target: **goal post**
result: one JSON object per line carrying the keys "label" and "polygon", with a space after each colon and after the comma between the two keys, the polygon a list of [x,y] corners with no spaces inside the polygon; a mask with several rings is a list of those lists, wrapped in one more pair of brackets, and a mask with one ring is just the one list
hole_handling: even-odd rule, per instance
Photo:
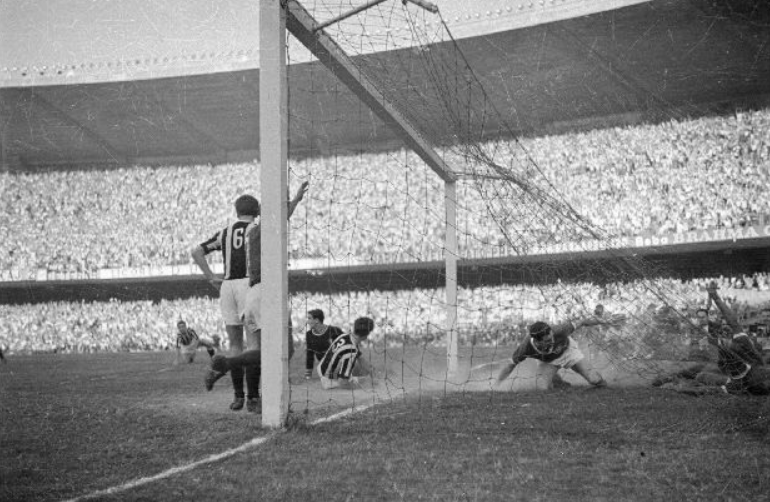
{"label": "goal post", "polygon": [[286,217],[288,127],[288,108],[286,84],[286,34],[287,30],[301,43],[398,136],[443,180],[445,187],[446,221],[445,257],[446,271],[446,324],[448,371],[450,376],[457,372],[459,356],[457,330],[457,263],[458,251],[456,231],[456,174],[445,162],[443,158],[423,136],[376,87],[369,82],[347,55],[296,0],[260,0],[260,130],[261,182],[263,198],[262,227],[263,289],[272,293],[264,296],[262,303],[263,337],[262,350],[263,426],[276,427],[283,425],[288,412],[289,395],[287,343],[284,333],[288,323],[287,225]]}
{"label": "goal post", "polygon": [[261,239],[262,283],[263,293],[261,305],[262,329],[261,357],[262,383],[262,426],[276,428],[285,424],[289,408],[289,379],[287,330],[289,317],[288,305],[287,210],[287,198],[288,105],[286,85],[286,17],[282,0],[260,0],[260,21],[259,25],[260,53],[259,104],[261,184]]}

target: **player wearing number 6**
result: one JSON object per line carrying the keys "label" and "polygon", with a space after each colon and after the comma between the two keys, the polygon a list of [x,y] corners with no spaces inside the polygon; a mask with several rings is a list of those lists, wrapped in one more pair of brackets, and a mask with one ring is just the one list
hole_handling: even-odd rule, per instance
{"label": "player wearing number 6", "polygon": [[[243,351],[244,343],[243,318],[247,303],[246,299],[249,288],[249,279],[247,275],[247,267],[245,239],[248,228],[253,225],[255,219],[260,213],[260,206],[258,200],[251,195],[244,195],[237,198],[235,202],[237,220],[227,226],[192,250],[191,256],[211,285],[219,291],[220,308],[228,338],[230,355],[237,355]],[[230,407],[234,410],[242,409],[245,401],[244,388],[244,371],[232,371],[231,376],[233,383],[235,398]],[[221,251],[225,275],[214,274],[205,257],[215,251]]]}
{"label": "player wearing number 6", "polygon": [[585,358],[577,343],[570,335],[581,327],[603,325],[619,325],[626,321],[624,315],[614,315],[607,319],[593,316],[585,319],[570,321],[552,327],[547,323],[540,321],[536,322],[529,327],[529,334],[513,354],[512,361],[503,368],[497,378],[498,383],[506,379],[519,363],[528,358],[538,359],[541,363],[559,368],[572,369],[596,387],[605,387],[606,383],[602,376],[592,368]]}

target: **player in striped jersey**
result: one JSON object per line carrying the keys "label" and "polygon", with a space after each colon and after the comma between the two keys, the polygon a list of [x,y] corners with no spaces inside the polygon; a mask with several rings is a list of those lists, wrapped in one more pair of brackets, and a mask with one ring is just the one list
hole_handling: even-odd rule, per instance
{"label": "player in striped jersey", "polygon": [[[252,350],[261,349],[261,229],[259,223],[255,221],[261,210],[259,202],[252,196],[241,196],[236,202],[236,210],[240,220],[248,223],[233,227],[232,232],[228,233],[228,227],[194,250],[193,258],[207,277],[213,276],[205,259],[208,250],[222,249],[226,273],[220,294],[220,303],[225,305],[229,273],[231,282],[237,280],[237,308],[227,309],[223,306],[223,312],[230,344],[230,354],[235,357],[244,351],[244,324],[248,338],[247,349]],[[247,403],[250,411],[256,410],[259,396],[258,384],[259,378],[254,365],[236,365],[230,371],[235,397],[230,407],[233,411],[241,410]],[[308,189],[308,182],[303,182],[292,200],[288,201],[288,216],[290,217]],[[213,383],[209,384],[210,375],[206,375],[206,387],[210,389]],[[246,397],[244,390],[244,376],[248,393]],[[219,378],[223,372],[216,372]],[[293,343],[289,350],[293,351]]]}
{"label": "player in striped jersey", "polygon": [[177,323],[176,350],[177,352],[174,364],[178,364],[183,360],[188,364],[193,362],[196,354],[199,347],[205,347],[210,357],[215,356],[215,341],[211,341],[206,339],[200,338],[194,329],[188,327],[185,321],[180,319]]}
{"label": "player in striped jersey", "polygon": [[372,319],[367,317],[361,317],[355,320],[353,334],[342,334],[333,341],[317,368],[324,389],[345,388],[354,388],[358,386],[358,377],[372,374],[371,369],[364,360],[360,358],[361,353],[360,348],[361,342],[367,338],[374,328],[374,323]]}
{"label": "player in striped jersey", "polygon": [[[232,355],[240,354],[244,348],[244,337],[243,318],[246,307],[246,298],[249,288],[249,279],[247,275],[245,238],[248,228],[254,224],[254,219],[260,215],[260,205],[255,197],[248,195],[242,195],[235,200],[236,220],[193,249],[191,254],[193,259],[213,287],[219,291],[220,299],[220,307],[229,343],[229,350]],[[235,396],[230,408],[235,411],[242,409],[245,403],[244,382],[244,373],[241,368],[230,372]],[[207,255],[216,251],[222,252],[224,276],[213,273],[206,259]]]}
{"label": "player in striped jersey", "polygon": [[306,345],[306,360],[305,379],[311,378],[315,361],[320,361],[328,350],[334,340],[344,333],[339,327],[324,324],[324,312],[320,309],[308,310],[307,318],[308,330],[305,337]]}

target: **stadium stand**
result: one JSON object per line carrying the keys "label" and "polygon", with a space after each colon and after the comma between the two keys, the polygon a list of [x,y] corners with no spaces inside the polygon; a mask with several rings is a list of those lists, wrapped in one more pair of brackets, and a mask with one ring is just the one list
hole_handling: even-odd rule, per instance
{"label": "stadium stand", "polygon": [[[770,110],[765,109],[720,116],[527,139],[521,141],[543,173],[579,212],[613,236],[645,236],[709,229],[764,225],[770,220],[770,199],[766,195],[770,172]],[[9,224],[0,227],[0,265],[4,280],[35,277],[37,271],[96,278],[100,270],[189,264],[189,251],[196,237],[213,231],[232,216],[227,203],[245,191],[239,188],[255,167],[250,164],[228,164],[215,166],[146,167],[29,172],[9,171],[0,173],[4,196],[0,200],[0,217]],[[402,223],[408,215],[408,208],[395,204],[381,206],[381,236],[377,241],[359,240],[345,251],[352,257],[365,257],[369,263],[392,262],[395,256],[406,260],[424,237],[420,231],[405,235]],[[363,179],[372,171],[397,173],[401,166],[386,154],[369,153],[335,158],[335,179],[312,179],[311,195],[329,192],[329,183]],[[323,232],[313,232],[300,222],[292,230],[291,253],[293,259],[323,257],[327,244]],[[306,219],[331,220],[330,228],[343,228],[344,213],[328,214],[320,203]],[[314,166],[326,159],[293,160],[294,172],[313,174]],[[371,182],[358,195],[376,200],[382,187]],[[476,242],[485,242],[484,225],[472,226]],[[469,213],[482,214],[481,201],[469,201]],[[436,222],[427,231],[436,239],[442,230]],[[391,184],[407,183],[403,177],[393,176]],[[197,214],[207,214],[205,221],[198,221]],[[509,165],[516,159],[497,159]]]}
{"label": "stadium stand", "polygon": [[[4,320],[0,334],[0,346],[14,354],[40,352],[81,353],[155,350],[168,350],[174,347],[176,319],[185,318],[203,336],[223,332],[216,298],[196,297],[184,299],[159,301],[59,302],[19,305],[0,305],[0,314]],[[328,294],[297,293],[292,296],[293,324],[297,341],[301,341],[305,323],[305,313],[312,308],[323,308],[329,319],[350,319],[353,312],[371,312],[379,326],[372,338],[373,342],[389,345],[414,344],[421,345],[434,339],[443,320],[442,292],[437,290],[403,290],[390,292],[355,292]],[[545,315],[553,320],[569,316],[572,312],[560,310],[555,298],[560,288],[549,286],[515,285],[461,290],[462,322],[459,331],[465,344],[505,345],[523,334],[527,325]],[[770,274],[758,273],[750,277],[719,277],[685,281],[670,278],[661,282],[682,301],[676,307],[684,316],[678,322],[694,317],[696,309],[705,305],[704,286],[715,279],[742,321],[751,322],[764,309],[770,308]],[[600,296],[589,298],[589,302],[602,303],[609,311],[635,288],[634,284],[609,284]],[[687,329],[674,330],[683,344]],[[421,327],[413,319],[431,319]],[[654,297],[650,296],[648,305],[658,306]],[[769,326],[762,324],[766,339]],[[419,304],[421,311],[415,312],[414,304]],[[592,290],[587,283],[584,288],[586,293]]]}

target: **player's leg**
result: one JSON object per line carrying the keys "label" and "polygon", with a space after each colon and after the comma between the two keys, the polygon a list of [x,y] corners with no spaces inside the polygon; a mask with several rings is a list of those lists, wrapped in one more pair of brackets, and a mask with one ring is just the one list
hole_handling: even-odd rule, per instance
{"label": "player's leg", "polygon": [[[223,281],[220,293],[220,305],[228,339],[230,356],[236,356],[244,351],[244,335],[243,320],[244,298],[248,288],[248,279]],[[234,395],[234,400],[229,408],[235,411],[242,409],[245,403],[244,382],[244,370],[240,367],[235,367],[230,372]],[[209,384],[211,375],[206,376],[206,389],[210,388]]]}
{"label": "player's leg", "polygon": [[216,354],[215,348],[213,342],[210,341],[206,339],[199,339],[198,343],[199,345],[200,346],[205,348],[211,359]]}
{"label": "player's leg", "polygon": [[260,392],[261,362],[261,308],[262,284],[255,284],[249,288],[245,296],[244,323],[247,340],[247,352],[255,352],[258,360],[253,360],[244,365],[245,377],[247,394],[246,405],[249,412],[257,412],[261,409]]}
{"label": "player's leg", "polygon": [[729,378],[724,374],[719,371],[706,369],[701,371],[695,376],[694,380],[701,384],[705,385],[714,386],[720,386],[725,385],[729,382]]}
{"label": "player's leg", "polygon": [[586,359],[581,359],[573,364],[570,368],[579,374],[592,385],[596,387],[606,387],[607,384],[602,375],[591,366]]}
{"label": "player's leg", "polygon": [[770,367],[764,366],[756,366],[751,369],[745,378],[746,382],[746,388],[749,393],[756,395],[766,395],[770,394]]}
{"label": "player's leg", "polygon": [[570,388],[571,384],[564,380],[561,376],[557,370],[553,375],[552,380],[552,387],[556,389]]}
{"label": "player's leg", "polygon": [[599,372],[594,369],[583,353],[574,339],[570,338],[568,348],[557,360],[553,361],[554,365],[567,369],[571,369],[583,377],[587,382],[596,387],[606,387],[607,383]]}
{"label": "player's leg", "polygon": [[[235,411],[242,409],[245,403],[244,380],[244,371],[242,367],[236,366],[231,369],[230,373],[234,396],[234,400],[229,407]],[[227,325],[225,328],[228,336],[229,346],[229,353],[231,357],[239,355],[244,352],[244,330],[242,325]]]}
{"label": "player's leg", "polygon": [[211,390],[215,382],[220,378],[233,371],[239,371],[245,375],[245,368],[252,366],[259,366],[261,362],[261,352],[258,350],[248,350],[234,356],[225,356],[221,354],[215,355],[212,359],[211,364],[211,368],[207,374],[205,381],[207,390]]}

